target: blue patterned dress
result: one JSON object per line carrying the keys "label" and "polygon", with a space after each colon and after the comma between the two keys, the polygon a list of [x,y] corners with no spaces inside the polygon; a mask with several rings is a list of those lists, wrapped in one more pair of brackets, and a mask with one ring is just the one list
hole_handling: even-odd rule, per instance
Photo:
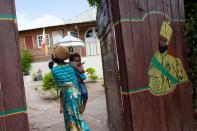
{"label": "blue patterned dress", "polygon": [[[64,118],[66,131],[90,131],[90,130],[87,124],[82,117],[79,112],[79,108],[77,107],[80,107],[82,103],[81,98],[81,94],[78,87],[78,83],[76,73],[77,73],[74,68],[67,64],[68,65],[59,65],[55,67],[51,70],[53,77],[56,83],[61,89],[63,93],[64,105]],[[80,77],[85,79],[86,76],[84,74],[80,74],[79,72]]]}

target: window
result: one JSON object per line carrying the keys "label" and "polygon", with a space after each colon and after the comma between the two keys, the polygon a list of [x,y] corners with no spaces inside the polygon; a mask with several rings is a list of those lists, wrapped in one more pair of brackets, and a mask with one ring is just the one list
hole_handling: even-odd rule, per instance
{"label": "window", "polygon": [[99,55],[100,53],[100,43],[98,39],[98,35],[97,30],[96,28],[92,28],[88,30],[85,36],[86,48],[87,57],[88,56],[92,56]]}
{"label": "window", "polygon": [[78,33],[75,31],[70,31],[70,35],[78,38]]}
{"label": "window", "polygon": [[86,34],[86,38],[93,37],[93,30],[91,28]]}
{"label": "window", "polygon": [[53,44],[55,44],[60,40],[63,38],[63,30],[56,30],[58,31],[54,31],[52,32]]}
{"label": "window", "polygon": [[[42,46],[42,41],[43,35],[38,35],[37,38],[38,48],[41,48]],[[50,46],[50,39],[49,34],[46,34],[46,45]]]}
{"label": "window", "polygon": [[26,48],[31,49],[33,48],[33,37],[31,36],[25,36],[25,42]]}

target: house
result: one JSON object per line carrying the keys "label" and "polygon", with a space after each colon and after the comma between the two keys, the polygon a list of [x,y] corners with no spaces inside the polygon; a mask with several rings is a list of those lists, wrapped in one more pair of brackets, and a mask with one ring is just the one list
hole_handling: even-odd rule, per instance
{"label": "house", "polygon": [[[96,9],[92,8],[92,9],[86,11],[81,13],[81,14],[68,20],[66,20],[60,19],[50,15],[46,15],[31,22],[26,25],[21,26],[17,27],[19,28],[19,37],[20,49],[21,53],[24,49],[29,49],[32,55],[32,61],[33,59],[32,68],[30,72],[31,74],[36,73],[40,68],[44,74],[45,73],[49,72],[48,68],[48,62],[50,59],[51,50],[52,50],[55,43],[56,43],[65,36],[69,34],[68,33],[74,36],[79,38],[85,42],[85,47],[80,48],[75,46],[74,51],[75,52],[79,53],[82,57],[82,61],[85,62],[85,68],[92,67],[96,69],[97,70],[97,74],[99,77],[103,77],[102,70],[101,53],[100,46],[100,42],[98,38],[96,24]],[[45,30],[46,38],[46,44],[47,42],[49,52],[46,56],[44,51],[43,51],[41,43],[42,43],[43,32],[43,28]]]}

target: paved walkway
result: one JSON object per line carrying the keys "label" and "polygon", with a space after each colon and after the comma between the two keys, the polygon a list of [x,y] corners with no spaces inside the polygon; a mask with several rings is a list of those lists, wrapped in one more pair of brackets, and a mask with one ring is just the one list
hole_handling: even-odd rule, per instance
{"label": "paved walkway", "polygon": [[[30,130],[33,131],[65,131],[64,127],[63,116],[63,115],[59,113],[59,100],[57,99],[45,99],[41,97],[46,96],[48,96],[40,90],[41,86],[41,82],[25,82],[26,95],[28,111],[28,115],[30,126]],[[103,82],[97,82],[99,83],[94,84],[96,83],[87,84],[89,93],[89,99],[88,101],[86,110],[83,116],[88,123],[91,130],[92,131],[109,131],[106,122],[107,124],[107,118],[106,105],[105,100],[104,87],[102,87]]]}

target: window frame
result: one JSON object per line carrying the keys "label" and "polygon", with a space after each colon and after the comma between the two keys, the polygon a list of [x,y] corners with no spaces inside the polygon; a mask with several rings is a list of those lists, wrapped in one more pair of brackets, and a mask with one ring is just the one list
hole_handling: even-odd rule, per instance
{"label": "window frame", "polygon": [[[39,37],[42,37],[41,40],[43,37],[43,35],[37,35],[37,46],[38,48],[42,48],[42,39],[41,42],[41,46],[39,42]],[[48,42],[47,45],[49,48],[50,44],[50,35],[49,34],[45,34],[46,36],[46,41]]]}

